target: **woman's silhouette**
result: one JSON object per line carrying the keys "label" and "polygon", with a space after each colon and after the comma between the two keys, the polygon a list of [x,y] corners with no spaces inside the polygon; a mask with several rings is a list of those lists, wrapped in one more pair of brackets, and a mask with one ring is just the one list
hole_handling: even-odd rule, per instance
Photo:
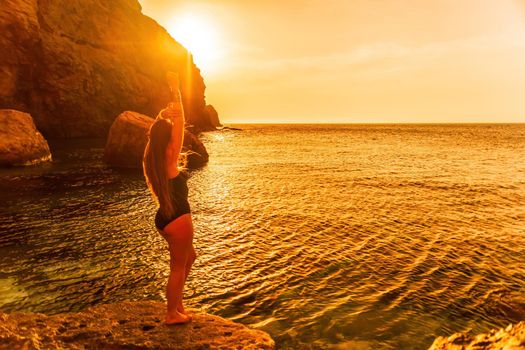
{"label": "woman's silhouette", "polygon": [[167,301],[167,314],[165,320],[165,324],[176,324],[191,321],[191,315],[186,312],[183,305],[183,289],[186,280],[196,256],[193,244],[193,226],[190,208],[188,200],[187,174],[179,164],[181,159],[185,159],[185,154],[181,153],[184,135],[184,114],[179,87],[178,75],[168,72],[167,79],[173,95],[173,102],[160,112],[155,121],[150,128],[148,141],[143,158],[143,168],[146,181],[154,199],[159,207],[155,217],[155,224],[159,232],[168,244],[170,255],[170,274],[168,280],[166,293]]}

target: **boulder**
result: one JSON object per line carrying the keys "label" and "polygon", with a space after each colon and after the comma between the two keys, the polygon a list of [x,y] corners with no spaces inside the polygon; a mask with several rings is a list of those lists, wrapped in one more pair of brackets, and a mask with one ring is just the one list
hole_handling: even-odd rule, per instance
{"label": "boulder", "polygon": [[[120,114],[115,120],[110,129],[104,153],[104,161],[108,164],[114,167],[129,168],[142,168],[142,161],[145,148],[147,141],[147,133],[154,120],[154,119],[140,113],[127,111]],[[186,129],[183,144],[183,151],[189,151],[188,164],[188,168],[196,168],[205,164],[208,160],[209,156],[203,143],[193,134]]]}
{"label": "boulder", "polygon": [[130,111],[125,111],[116,118],[110,129],[104,153],[104,161],[108,164],[116,167],[133,168],[140,168],[142,165],[142,161],[145,147],[147,143],[147,133],[154,120],[154,119],[139,113]]}
{"label": "boulder", "polygon": [[200,167],[206,164],[209,160],[209,156],[207,151],[203,143],[199,140],[197,136],[186,130],[184,140],[184,146],[183,151],[188,151],[188,165],[187,163],[188,168],[193,169]]}
{"label": "boulder", "polygon": [[195,126],[195,132],[214,129],[205,112],[205,85],[199,70],[194,63],[191,54],[168,34],[157,22],[141,13],[141,7],[138,0],[3,0],[0,9],[0,46],[0,58],[0,107],[21,110],[31,113],[39,130],[48,138],[106,137],[115,116],[126,110],[133,110],[146,115],[155,115],[172,99],[164,76],[168,70],[178,72],[181,80],[182,97],[188,123]]}
{"label": "boulder", "polygon": [[51,160],[51,153],[47,142],[42,135],[36,128],[32,117],[27,113],[14,110],[4,109],[0,111],[0,166],[23,165],[29,165]]}
{"label": "boulder", "polygon": [[51,316],[29,313],[0,313],[0,348],[5,349],[172,349],[274,349],[274,341],[267,333],[194,309],[188,309],[193,315],[193,320],[183,325],[164,325],[162,321],[165,311],[165,304],[159,302],[143,301],[141,302],[125,302],[114,304],[99,305],[75,314],[62,314]]}
{"label": "boulder", "polygon": [[457,333],[447,337],[439,337],[434,341],[429,350],[475,350],[484,349],[501,350],[505,349],[520,350],[525,350],[525,322],[521,322],[515,325],[510,324],[507,328],[498,330],[494,329],[487,333],[483,334],[474,335],[469,332]]}

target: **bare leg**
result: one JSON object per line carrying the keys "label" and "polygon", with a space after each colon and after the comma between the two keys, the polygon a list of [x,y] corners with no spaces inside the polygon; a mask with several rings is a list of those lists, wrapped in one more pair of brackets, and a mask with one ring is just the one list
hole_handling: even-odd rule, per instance
{"label": "bare leg", "polygon": [[188,322],[190,318],[177,310],[177,306],[182,305],[183,290],[186,277],[186,267],[189,255],[193,247],[192,245],[193,231],[190,214],[186,214],[179,217],[166,226],[164,230],[164,237],[168,242],[170,254],[170,275],[168,279],[166,294],[167,300],[167,307],[166,324],[175,324]]}
{"label": "bare leg", "polygon": [[[185,276],[184,281],[186,282],[187,278],[189,274],[193,264],[196,258],[196,252],[194,246],[192,245],[191,249],[186,262],[185,272]],[[186,312],[183,305],[182,300],[181,300],[180,304],[177,305],[177,310],[182,313],[185,314],[191,318],[191,315]]]}

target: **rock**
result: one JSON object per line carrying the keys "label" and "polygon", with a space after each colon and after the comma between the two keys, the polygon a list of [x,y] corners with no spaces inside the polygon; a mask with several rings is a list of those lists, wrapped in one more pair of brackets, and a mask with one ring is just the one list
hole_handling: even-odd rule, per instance
{"label": "rock", "polygon": [[220,130],[226,130],[239,131],[243,131],[241,130],[243,129],[234,127],[222,126],[224,127],[217,129]]}
{"label": "rock", "polygon": [[184,151],[188,150],[188,162],[187,166],[192,169],[200,167],[207,163],[209,159],[208,153],[203,143],[198,138],[190,132],[186,131],[184,141]]}
{"label": "rock", "polygon": [[31,113],[39,130],[48,138],[93,137],[106,137],[115,116],[126,110],[133,110],[146,115],[156,115],[171,99],[165,80],[165,74],[169,69],[180,74],[182,95],[188,123],[195,126],[194,133],[215,129],[205,111],[204,81],[189,52],[169,35],[157,22],[142,14],[138,0],[2,0],[0,11],[0,52],[5,53],[0,55],[0,108],[11,108]]}
{"label": "rock", "polygon": [[[110,129],[104,153],[104,161],[108,164],[115,167],[130,168],[142,168],[142,161],[145,147],[147,143],[147,133],[154,119],[140,113],[127,111],[120,114],[115,120]],[[188,168],[196,168],[202,166],[208,161],[209,156],[203,143],[194,135],[186,129],[183,144],[183,151],[190,151],[188,157]]]}
{"label": "rock", "polygon": [[142,161],[145,147],[147,143],[147,133],[154,120],[151,118],[142,114],[130,111],[125,111],[116,118],[110,129],[104,153],[104,160],[106,163],[116,167],[133,168],[138,168],[142,167]]}
{"label": "rock", "polygon": [[204,109],[204,113],[209,121],[209,123],[215,127],[219,127],[223,125],[219,121],[218,113],[215,108],[211,105],[206,105]]}
{"label": "rock", "polygon": [[509,325],[506,329],[492,330],[488,333],[483,334],[473,335],[468,332],[454,334],[449,337],[437,337],[429,349],[430,350],[470,350],[491,349],[495,350],[499,349],[504,350],[519,350],[517,349],[525,350],[525,322],[521,322],[515,325]]}
{"label": "rock", "polygon": [[51,160],[51,153],[47,142],[42,135],[36,128],[31,115],[18,111],[5,109],[0,111],[0,166],[21,165],[29,165]]}
{"label": "rock", "polygon": [[167,326],[162,322],[165,311],[165,304],[157,302],[144,301],[140,302],[126,302],[115,304],[98,305],[79,313],[48,316],[42,314],[24,313],[0,314],[0,348],[4,349],[220,349],[274,349],[274,342],[268,334],[262,331],[249,328],[243,325],[193,309],[188,310],[193,313],[193,320],[187,324]]}

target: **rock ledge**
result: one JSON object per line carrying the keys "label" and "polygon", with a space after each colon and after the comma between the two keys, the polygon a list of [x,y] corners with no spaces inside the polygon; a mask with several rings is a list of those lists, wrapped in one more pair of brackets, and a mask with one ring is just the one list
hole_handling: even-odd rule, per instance
{"label": "rock ledge", "polygon": [[525,350],[525,320],[519,323],[514,325],[509,325],[506,329],[492,330],[488,333],[483,334],[473,335],[468,332],[456,333],[449,337],[438,337],[428,350],[478,350],[483,349],[500,350]]}
{"label": "rock ledge", "polygon": [[243,325],[193,309],[188,310],[193,313],[193,320],[185,325],[165,326],[162,321],[166,304],[150,301],[97,305],[80,313],[49,316],[31,313],[0,313],[0,349],[7,349],[203,349],[274,349],[274,342],[268,334],[262,331],[249,328]]}

